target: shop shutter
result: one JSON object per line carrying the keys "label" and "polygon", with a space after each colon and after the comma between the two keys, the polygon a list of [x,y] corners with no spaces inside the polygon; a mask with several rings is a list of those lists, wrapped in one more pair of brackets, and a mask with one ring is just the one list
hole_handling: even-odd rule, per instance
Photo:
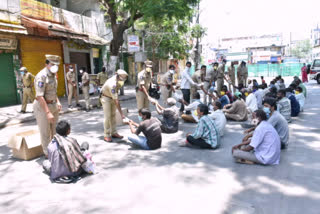
{"label": "shop shutter", "polygon": [[17,96],[16,83],[15,74],[13,68],[13,58],[12,54],[0,54],[0,63],[1,67],[0,72],[0,107],[6,106],[13,105],[17,104]]}
{"label": "shop shutter", "polygon": [[58,76],[58,96],[63,96],[65,93],[64,70],[63,72],[63,53],[61,40],[55,40],[43,39],[31,37],[21,37],[20,40],[20,44],[22,63],[23,66],[27,67],[28,71],[35,75],[45,67],[45,59],[46,61],[45,54],[57,55],[61,57],[61,63],[59,67]]}

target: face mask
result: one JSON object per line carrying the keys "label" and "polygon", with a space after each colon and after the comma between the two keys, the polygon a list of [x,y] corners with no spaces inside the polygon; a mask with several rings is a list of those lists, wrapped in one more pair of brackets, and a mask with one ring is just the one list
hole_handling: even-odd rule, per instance
{"label": "face mask", "polygon": [[245,96],[247,97],[249,95],[248,92],[245,92]]}
{"label": "face mask", "polygon": [[216,66],[214,66],[214,68],[216,71],[218,67]]}
{"label": "face mask", "polygon": [[24,72],[20,72],[21,76],[25,75],[24,74]]}
{"label": "face mask", "polygon": [[297,94],[301,93],[299,91],[295,91],[295,94],[299,95]]}
{"label": "face mask", "polygon": [[143,118],[139,115],[138,114],[138,119],[141,123],[143,120]]}
{"label": "face mask", "polygon": [[222,96],[226,94],[225,93],[224,91],[221,91],[221,94]]}
{"label": "face mask", "polygon": [[148,67],[147,69],[146,67],[146,71],[150,73],[152,70],[152,69]]}
{"label": "face mask", "polygon": [[268,119],[270,116],[270,112],[271,114],[270,108],[266,107],[263,108],[263,109],[267,116]]}
{"label": "face mask", "polygon": [[69,69],[69,71],[73,72],[74,70],[73,69]]}
{"label": "face mask", "polygon": [[53,65],[50,69],[50,72],[53,73],[57,73],[59,68],[57,65]]}
{"label": "face mask", "polygon": [[119,87],[117,88],[122,88],[124,84],[124,81],[118,81],[117,86]]}
{"label": "face mask", "polygon": [[80,70],[79,73],[82,74],[83,72],[83,70]]}
{"label": "face mask", "polygon": [[168,71],[171,73],[169,74],[173,74],[172,75],[176,72],[173,70]]}

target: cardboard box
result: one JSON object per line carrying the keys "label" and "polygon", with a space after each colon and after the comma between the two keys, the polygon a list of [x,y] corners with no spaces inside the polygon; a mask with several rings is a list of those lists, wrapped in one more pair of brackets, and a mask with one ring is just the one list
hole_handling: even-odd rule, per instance
{"label": "cardboard box", "polygon": [[26,160],[30,160],[40,156],[43,155],[43,151],[42,146],[40,140],[40,135],[38,131],[36,130],[31,130],[29,131],[22,132],[14,135],[9,138],[8,147],[12,149],[13,158],[14,157],[20,159]]}
{"label": "cardboard box", "polygon": [[[116,125],[119,126],[124,125],[123,122],[123,121],[120,114],[118,110],[116,110]],[[122,108],[123,115],[124,114],[127,118],[128,113],[128,109],[126,108]]]}

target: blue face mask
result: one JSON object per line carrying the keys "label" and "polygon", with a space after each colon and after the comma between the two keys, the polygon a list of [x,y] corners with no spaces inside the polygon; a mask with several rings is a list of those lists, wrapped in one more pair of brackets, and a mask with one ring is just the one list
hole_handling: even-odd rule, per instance
{"label": "blue face mask", "polygon": [[24,72],[20,72],[21,76],[25,75],[24,74]]}
{"label": "blue face mask", "polygon": [[138,118],[141,123],[143,120],[143,119],[139,114]]}
{"label": "blue face mask", "polygon": [[266,107],[263,108],[263,109],[267,116],[268,119],[270,116],[270,112],[271,114],[270,108]]}

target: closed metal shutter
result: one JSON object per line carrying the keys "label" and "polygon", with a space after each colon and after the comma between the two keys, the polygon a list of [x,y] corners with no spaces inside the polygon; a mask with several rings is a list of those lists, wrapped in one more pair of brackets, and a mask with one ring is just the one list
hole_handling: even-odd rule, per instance
{"label": "closed metal shutter", "polygon": [[22,65],[28,69],[28,71],[35,75],[45,67],[45,59],[46,61],[45,54],[57,55],[61,57],[61,63],[59,67],[58,76],[58,88],[57,92],[58,96],[63,96],[65,93],[64,70],[63,72],[63,53],[61,40],[53,40],[43,39],[31,37],[21,37],[20,40],[20,47],[21,51]]}
{"label": "closed metal shutter", "polygon": [[1,64],[0,73],[0,107],[12,105],[14,105],[18,103],[17,97],[16,82],[15,74],[13,68],[13,55],[8,53],[6,54],[0,54],[0,66]]}

